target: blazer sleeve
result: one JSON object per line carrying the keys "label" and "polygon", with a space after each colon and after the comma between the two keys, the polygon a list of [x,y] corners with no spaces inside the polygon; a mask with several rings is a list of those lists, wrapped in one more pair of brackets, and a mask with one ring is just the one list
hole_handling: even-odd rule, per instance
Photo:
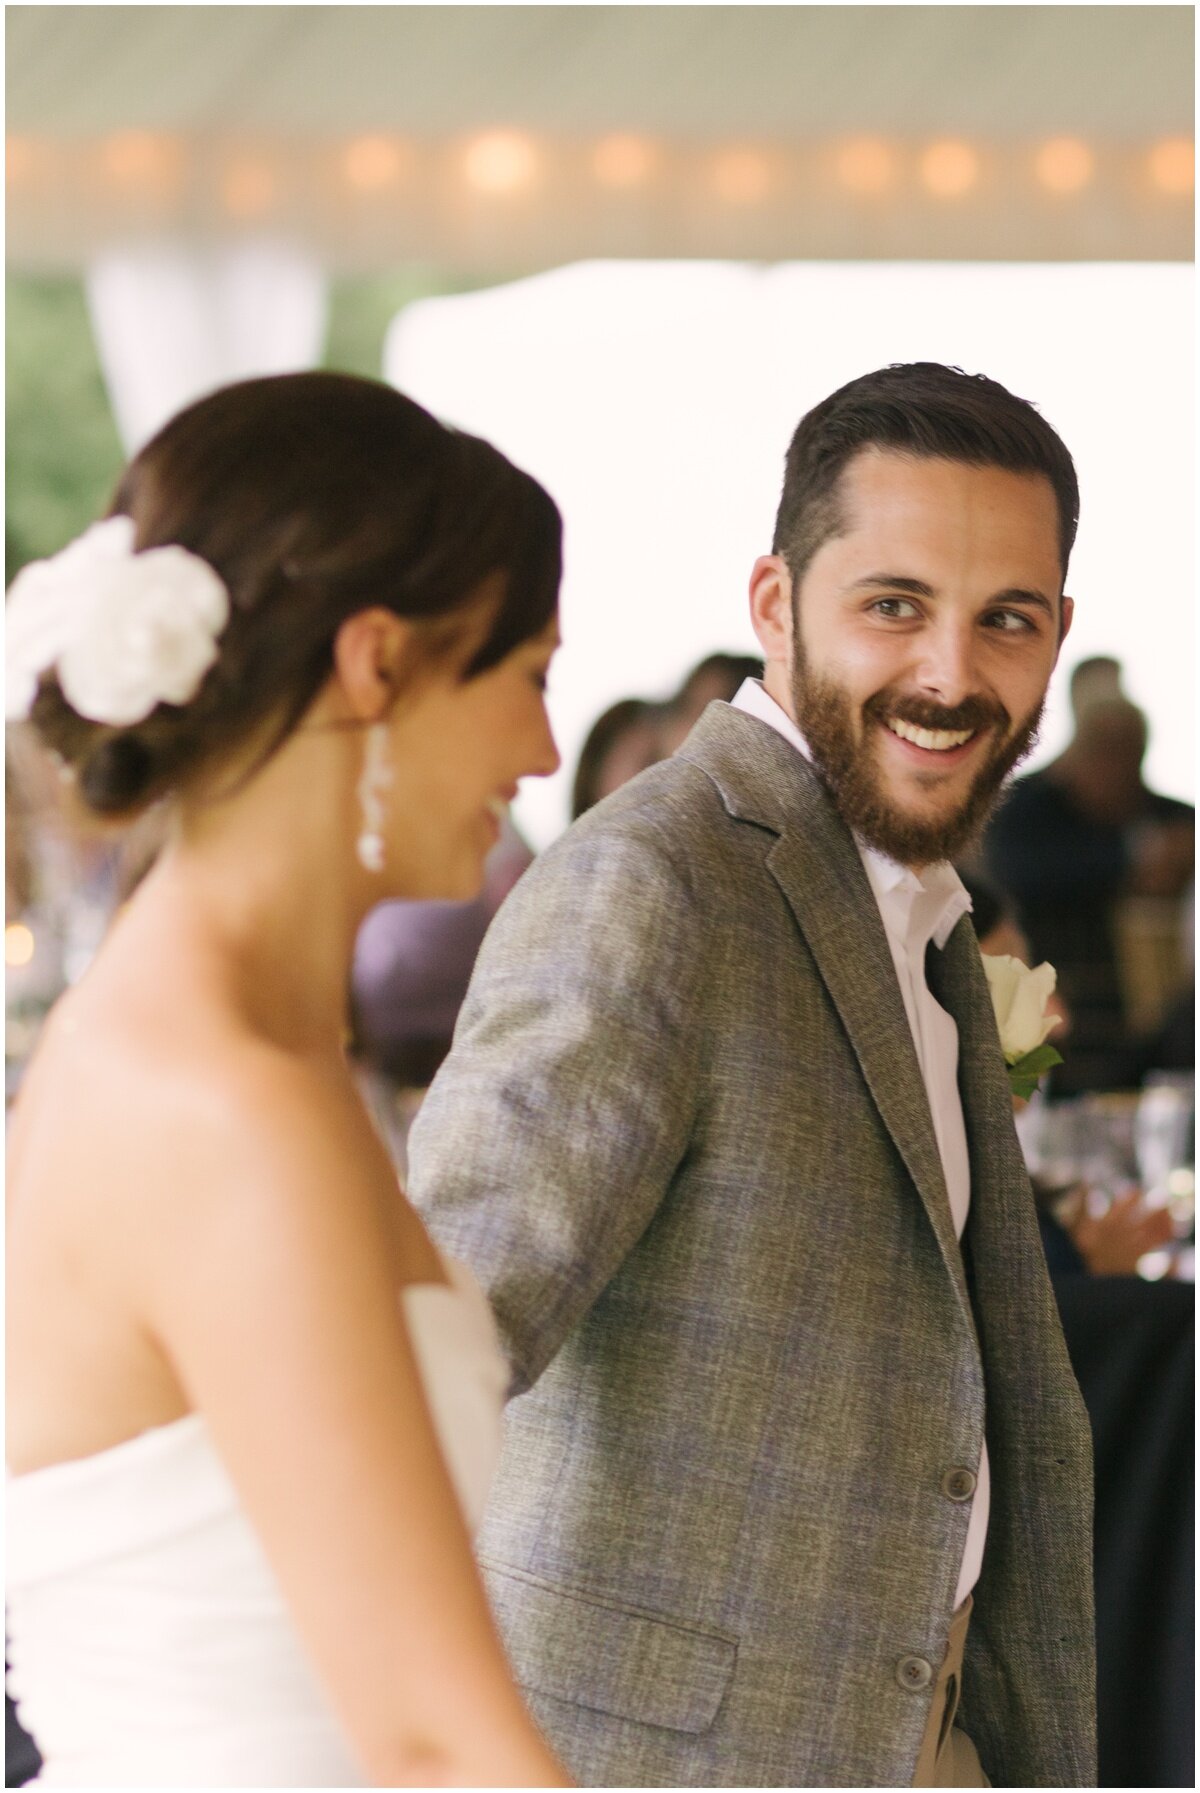
{"label": "blazer sleeve", "polygon": [[485,940],[458,1023],[453,1047],[422,1105],[409,1140],[410,1193],[439,1245],[468,1263],[488,1294],[513,1369],[513,1394],[529,1389],[614,1274],[653,1217],[688,1146],[700,1082],[698,1001],[703,982],[704,934],[685,859],[635,814],[615,830],[587,817],[536,862],[504,903]]}

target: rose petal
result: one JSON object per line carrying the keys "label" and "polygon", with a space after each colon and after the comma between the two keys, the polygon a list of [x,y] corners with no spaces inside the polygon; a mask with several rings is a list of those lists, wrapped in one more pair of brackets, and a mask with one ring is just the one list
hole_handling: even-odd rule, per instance
{"label": "rose petal", "polygon": [[219,632],[228,620],[230,608],[228,591],[222,579],[206,561],[177,545],[149,550],[135,557],[139,581],[152,586],[164,601],[186,608],[211,633]]}
{"label": "rose petal", "polygon": [[1002,1040],[1006,1030],[1019,976],[1019,962],[1009,955],[983,955],[983,963]]}
{"label": "rose petal", "polygon": [[1056,1017],[1046,1015],[1046,1005],[1056,986],[1056,972],[1052,966],[1045,963],[1032,970],[1010,955],[982,955],[995,1012],[1003,1053],[1010,1063],[1043,1043],[1057,1022]]}

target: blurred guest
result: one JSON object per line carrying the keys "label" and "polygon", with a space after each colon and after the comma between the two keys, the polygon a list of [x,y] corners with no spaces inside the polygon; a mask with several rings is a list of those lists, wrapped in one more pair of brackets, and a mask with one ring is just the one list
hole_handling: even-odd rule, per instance
{"label": "blurred guest", "polygon": [[710,701],[731,701],[746,678],[762,678],[764,666],[761,656],[723,651],[710,654],[697,663],[686,676],[674,700],[681,708],[690,708],[696,719]]}
{"label": "blurred guest", "polygon": [[24,952],[18,951],[8,969],[6,992],[6,1084],[10,1097],[19,1082],[49,1006],[84,972],[106,930],[118,900],[120,848],[117,832],[88,819],[51,755],[19,731],[11,731],[6,744],[6,926],[15,923],[24,936]]}
{"label": "blurred guest", "polygon": [[[1116,1193],[1108,1206],[1097,1212],[1089,1202],[1089,1190],[1082,1182],[1066,1190],[1050,1187],[1030,1173],[1048,1265],[1052,1275],[1088,1272],[1097,1275],[1134,1275],[1141,1257],[1168,1244],[1173,1236],[1172,1218],[1166,1207],[1149,1208],[1141,1190],[1133,1188]],[[1009,955],[1029,964],[1033,962],[1029,945],[998,892],[974,874],[959,872],[972,900],[971,919],[983,955]],[[1053,1038],[1056,1046],[1063,1045],[1073,1026],[1070,1012],[1057,989],[1046,1008],[1060,1017]]]}
{"label": "blurred guest", "polygon": [[[403,1091],[427,1088],[450,1047],[455,1024],[482,939],[495,912],[534,856],[508,818],[501,839],[488,859],[484,889],[473,903],[397,902],[381,904],[367,916],[356,942],[352,989],[352,1009],[356,1052],[364,1066]],[[744,676],[761,676],[762,662],[751,657],[716,652],[689,671],[675,697],[666,705],[632,697],[619,700],[598,716],[583,744],[572,787],[572,820],[666,755],[665,734],[686,718],[683,734],[710,700],[731,697]]]}
{"label": "blurred guest", "polygon": [[663,741],[663,707],[639,698],[625,698],[613,704],[596,719],[582,747],[573,784],[571,817],[574,821],[594,805],[650,765],[667,756]]}
{"label": "blurred guest", "polygon": [[1095,1488],[1094,1514],[1099,1788],[1180,1787],[1195,1783],[1194,1742],[1195,1683],[1194,1334],[1195,1288],[1188,1284],[1115,1276],[1074,1276],[1053,1278],[1065,1340],[1089,1413],[1094,1442]]}
{"label": "blurred guest", "polygon": [[1140,1044],[1137,1067],[1139,1083],[1153,1072],[1172,1072],[1195,1071],[1195,992],[1194,969],[1189,972],[1188,981],[1171,1003],[1160,1024]]}
{"label": "blurred guest", "polygon": [[368,914],[357,936],[352,975],[352,1011],[356,1050],[364,1064],[403,1089],[425,1089],[448,1052],[458,1014],[482,939],[494,914],[534,855],[507,816],[501,838],[486,860],[483,890],[473,902],[397,901],[380,903]]}
{"label": "blurred guest", "polygon": [[1076,730],[1066,750],[1047,767],[1017,781],[996,813],[984,838],[983,857],[988,873],[1012,899],[1035,958],[1054,962],[1075,1026],[1070,1063],[1053,1073],[1055,1094],[1124,1087],[1137,1079],[1138,1057],[1128,990],[1123,990],[1118,945],[1121,904],[1134,895],[1176,904],[1190,885],[1194,871],[1194,812],[1191,806],[1150,790],[1140,775],[1147,743],[1146,717],[1121,693],[1117,663],[1105,658],[1082,662],[1071,681]]}
{"label": "blurred guest", "polygon": [[[1094,1441],[1098,1747],[1100,1786],[1175,1786],[1193,1778],[1193,1561],[1194,1289],[1167,1281],[1145,1282],[1132,1273],[1142,1255],[1167,1243],[1172,1227],[1167,1209],[1149,1209],[1136,1187],[1115,1195],[1108,1209],[1091,1214],[1084,1187],[1053,1198],[1032,1177],[1043,1240],[1072,1364],[1088,1407]],[[1116,660],[1101,656],[1076,667],[1071,688],[1077,735],[1089,740],[1085,717],[1095,709],[1103,733],[1104,711],[1136,742]],[[1195,1061],[1191,989],[1180,995],[1155,1037],[1143,1044],[1138,1071]],[[1068,913],[1056,944],[1045,953],[1061,969],[1070,928]],[[985,920],[979,929],[983,950],[1013,951],[1012,944],[997,946]],[[1077,1031],[1065,1051],[1069,1088],[1078,1048]],[[1185,814],[1183,852],[1191,860],[1191,818]],[[1056,854],[1051,824],[1051,861],[1069,856],[1069,845]],[[1146,792],[1152,803],[1184,810]],[[975,919],[981,920],[987,905],[976,902]],[[1190,935],[1185,902],[1182,934]]]}
{"label": "blurred guest", "polygon": [[6,884],[5,925],[20,919],[33,903],[35,886],[33,856],[31,851],[29,806],[23,795],[10,755],[6,754],[5,769],[5,874]]}
{"label": "blurred guest", "polygon": [[1127,700],[1128,696],[1123,686],[1121,662],[1112,656],[1100,655],[1087,658],[1077,663],[1071,674],[1069,688],[1073,718],[1077,726],[1081,716],[1097,703],[1117,699]]}
{"label": "blurred guest", "polygon": [[[534,856],[508,818],[502,836],[487,862],[484,890],[474,902],[396,902],[381,904],[367,916],[356,942],[352,988],[355,1047],[363,1064],[403,1090],[424,1090],[449,1050],[458,1013],[487,927],[503,900]],[[761,675],[762,663],[749,656],[712,654],[692,669],[669,707],[638,698],[621,699],[601,714],[587,735],[576,770],[572,799],[572,820],[665,755],[664,726],[680,701],[694,718],[713,698],[731,696],[743,676]]]}
{"label": "blurred guest", "polygon": [[673,753],[686,737],[709,703],[715,701],[732,702],[745,679],[762,679],[764,661],[751,655],[719,651],[709,655],[697,663],[685,677],[679,689],[667,704],[664,728],[664,757]]}

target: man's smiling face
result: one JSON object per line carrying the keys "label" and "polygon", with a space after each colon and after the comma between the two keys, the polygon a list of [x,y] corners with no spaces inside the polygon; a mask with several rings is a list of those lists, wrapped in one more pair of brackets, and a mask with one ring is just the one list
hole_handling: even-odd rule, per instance
{"label": "man's smiling face", "polygon": [[793,712],[845,820],[870,843],[906,865],[922,866],[961,851],[985,817],[1006,774],[1033,746],[1050,675],[1070,619],[1070,600],[1060,597],[1059,522],[1053,487],[1044,476],[872,448],[860,452],[846,467],[838,487],[839,531],[815,550],[796,593],[791,678]]}

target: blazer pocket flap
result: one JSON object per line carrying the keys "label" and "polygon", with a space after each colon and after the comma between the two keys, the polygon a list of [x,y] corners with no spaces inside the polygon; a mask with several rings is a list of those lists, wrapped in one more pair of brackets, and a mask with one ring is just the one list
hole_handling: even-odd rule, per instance
{"label": "blazer pocket flap", "polygon": [[696,1734],[708,1729],[715,1718],[735,1663],[737,1650],[734,1640],[596,1600],[591,1596],[556,1587],[518,1571],[482,1563],[485,1581],[518,1683],[527,1690],[633,1721]]}

